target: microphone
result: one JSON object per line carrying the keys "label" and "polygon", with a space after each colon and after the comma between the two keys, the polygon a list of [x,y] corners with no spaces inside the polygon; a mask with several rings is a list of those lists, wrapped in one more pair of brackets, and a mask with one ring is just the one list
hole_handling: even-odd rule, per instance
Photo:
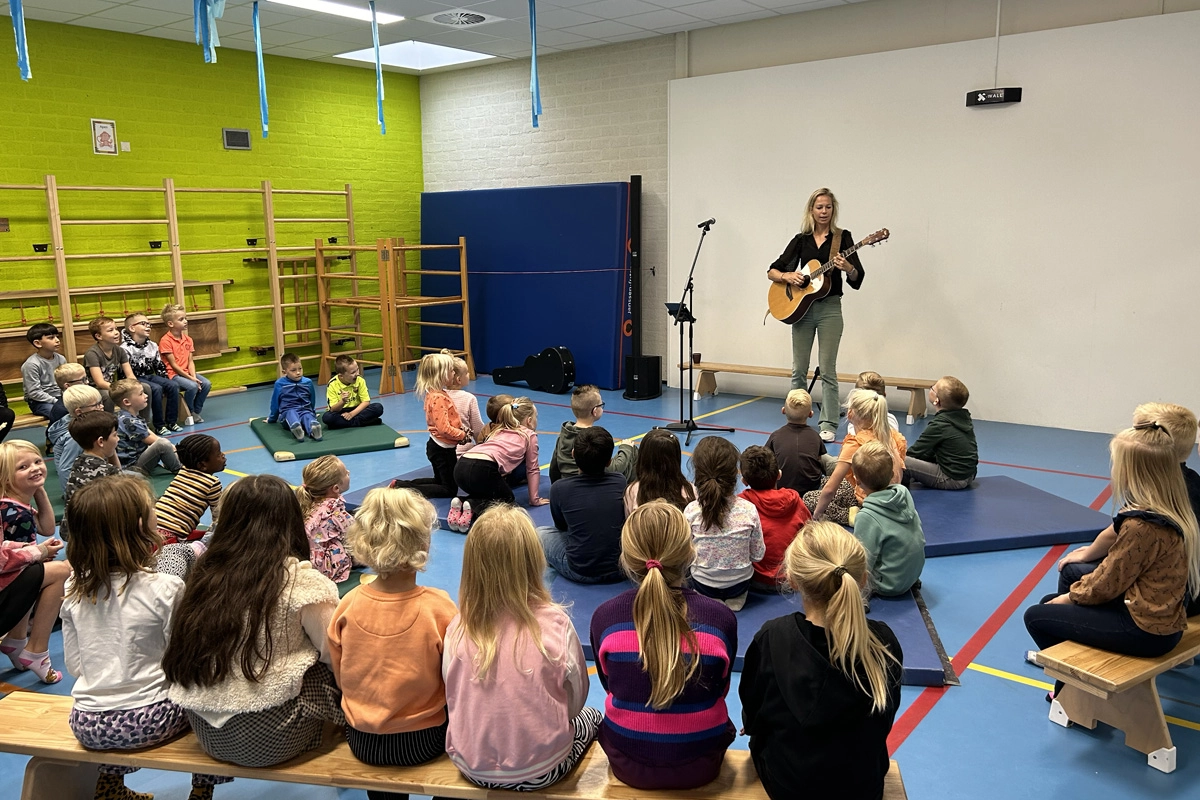
{"label": "microphone", "polygon": [[715,224],[716,220],[715,218],[711,218],[697,225],[698,228],[706,228],[711,226]]}

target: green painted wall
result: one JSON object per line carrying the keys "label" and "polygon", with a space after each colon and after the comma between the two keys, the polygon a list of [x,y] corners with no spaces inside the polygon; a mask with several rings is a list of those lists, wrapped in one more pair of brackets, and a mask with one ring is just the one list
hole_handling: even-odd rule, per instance
{"label": "green painted wall", "polygon": [[[205,64],[198,45],[36,21],[26,22],[33,79],[22,83],[16,70],[12,28],[7,17],[0,23],[0,125],[0,184],[40,184],[49,173],[62,185],[160,186],[170,176],[178,187],[257,187],[266,178],[277,188],[339,190],[348,182],[353,188],[357,240],[367,244],[384,235],[418,241],[422,176],[418,78],[384,72],[387,134],[381,136],[376,120],[374,70],[268,56],[265,61],[270,109],[270,138],[260,138],[255,54],[222,47],[216,64]],[[265,235],[259,195],[180,195],[180,241],[183,249],[245,246],[245,238]],[[199,280],[233,279],[226,291],[227,307],[269,303],[265,267],[244,265],[244,253],[184,257],[184,277]],[[0,190],[0,218],[9,218],[12,231],[0,234],[0,256],[33,255],[32,244],[50,241],[44,192]],[[61,192],[62,218],[164,218],[162,194]],[[54,287],[53,262],[0,263],[0,330],[46,319],[47,307],[24,309],[4,291]],[[71,286],[170,281],[170,261],[166,257],[135,260],[80,260],[68,262]],[[66,253],[146,251],[150,239],[167,239],[165,225],[66,227]],[[202,369],[260,360],[248,348],[272,342],[270,312],[246,312],[228,317],[229,343],[242,351],[200,364]],[[277,217],[344,217],[342,198],[277,197]],[[92,154],[90,118],[115,119],[118,141],[130,142],[131,150],[114,157]],[[279,226],[278,245],[311,245],[315,237],[345,235],[344,225],[303,223]],[[160,309],[165,295],[138,293],[101,297],[102,309],[112,317],[148,307]],[[223,150],[221,128],[250,128],[252,151]],[[214,375],[217,386],[273,379],[272,369]],[[9,347],[2,347],[0,370],[10,396],[20,391],[9,382],[16,367]],[[99,313],[98,303],[84,301],[74,311],[83,321]]]}

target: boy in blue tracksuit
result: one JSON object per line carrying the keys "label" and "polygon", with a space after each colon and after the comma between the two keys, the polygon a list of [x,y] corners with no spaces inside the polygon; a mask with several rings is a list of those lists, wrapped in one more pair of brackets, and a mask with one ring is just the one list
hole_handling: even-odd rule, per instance
{"label": "boy in blue tracksuit", "polygon": [[315,414],[316,390],[313,381],[303,375],[303,368],[300,358],[294,354],[288,353],[281,356],[280,363],[285,375],[275,381],[268,419],[268,423],[280,422],[289,429],[298,441],[303,441],[306,434],[315,440],[322,440],[322,427]]}

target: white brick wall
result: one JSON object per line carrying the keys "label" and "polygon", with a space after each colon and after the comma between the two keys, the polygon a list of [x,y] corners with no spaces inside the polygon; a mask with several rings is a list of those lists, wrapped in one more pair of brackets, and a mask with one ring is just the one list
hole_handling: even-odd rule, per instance
{"label": "white brick wall", "polygon": [[675,76],[675,40],[671,35],[539,57],[539,79],[543,109],[538,130],[531,127],[528,60],[423,76],[420,81],[425,191],[435,191],[620,181],[636,173],[642,176],[643,230],[642,245],[644,334],[642,347],[647,354],[666,355],[666,327],[662,303],[667,300],[667,82]]}

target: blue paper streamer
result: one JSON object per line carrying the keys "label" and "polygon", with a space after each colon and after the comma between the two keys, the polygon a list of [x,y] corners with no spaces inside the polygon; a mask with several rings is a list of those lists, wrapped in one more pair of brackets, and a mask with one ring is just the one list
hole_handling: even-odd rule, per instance
{"label": "blue paper streamer", "polygon": [[26,82],[31,78],[22,4],[22,0],[9,0],[10,12],[14,31],[17,55],[17,63],[21,79]]}
{"label": "blue paper streamer", "polygon": [[220,46],[220,42],[216,27],[216,20],[223,16],[226,0],[193,0],[194,16],[194,30],[196,43],[203,46],[205,63],[217,63],[216,48]]}
{"label": "blue paper streamer", "polygon": [[268,138],[268,105],[263,58],[259,12],[259,1],[255,0],[253,4],[252,19],[254,38],[256,49],[260,101],[260,113],[263,139]]}
{"label": "blue paper streamer", "polygon": [[542,106],[540,98],[540,92],[537,63],[536,6],[536,0],[529,0],[529,11],[531,38],[531,74],[530,89],[532,97],[532,124],[534,128],[539,128],[539,117],[542,112]]}
{"label": "blue paper streamer", "polygon": [[371,15],[372,32],[377,78],[377,115],[382,135],[386,133],[386,126],[384,116],[384,90],[381,61],[376,8],[374,0],[370,0],[369,4]]}

